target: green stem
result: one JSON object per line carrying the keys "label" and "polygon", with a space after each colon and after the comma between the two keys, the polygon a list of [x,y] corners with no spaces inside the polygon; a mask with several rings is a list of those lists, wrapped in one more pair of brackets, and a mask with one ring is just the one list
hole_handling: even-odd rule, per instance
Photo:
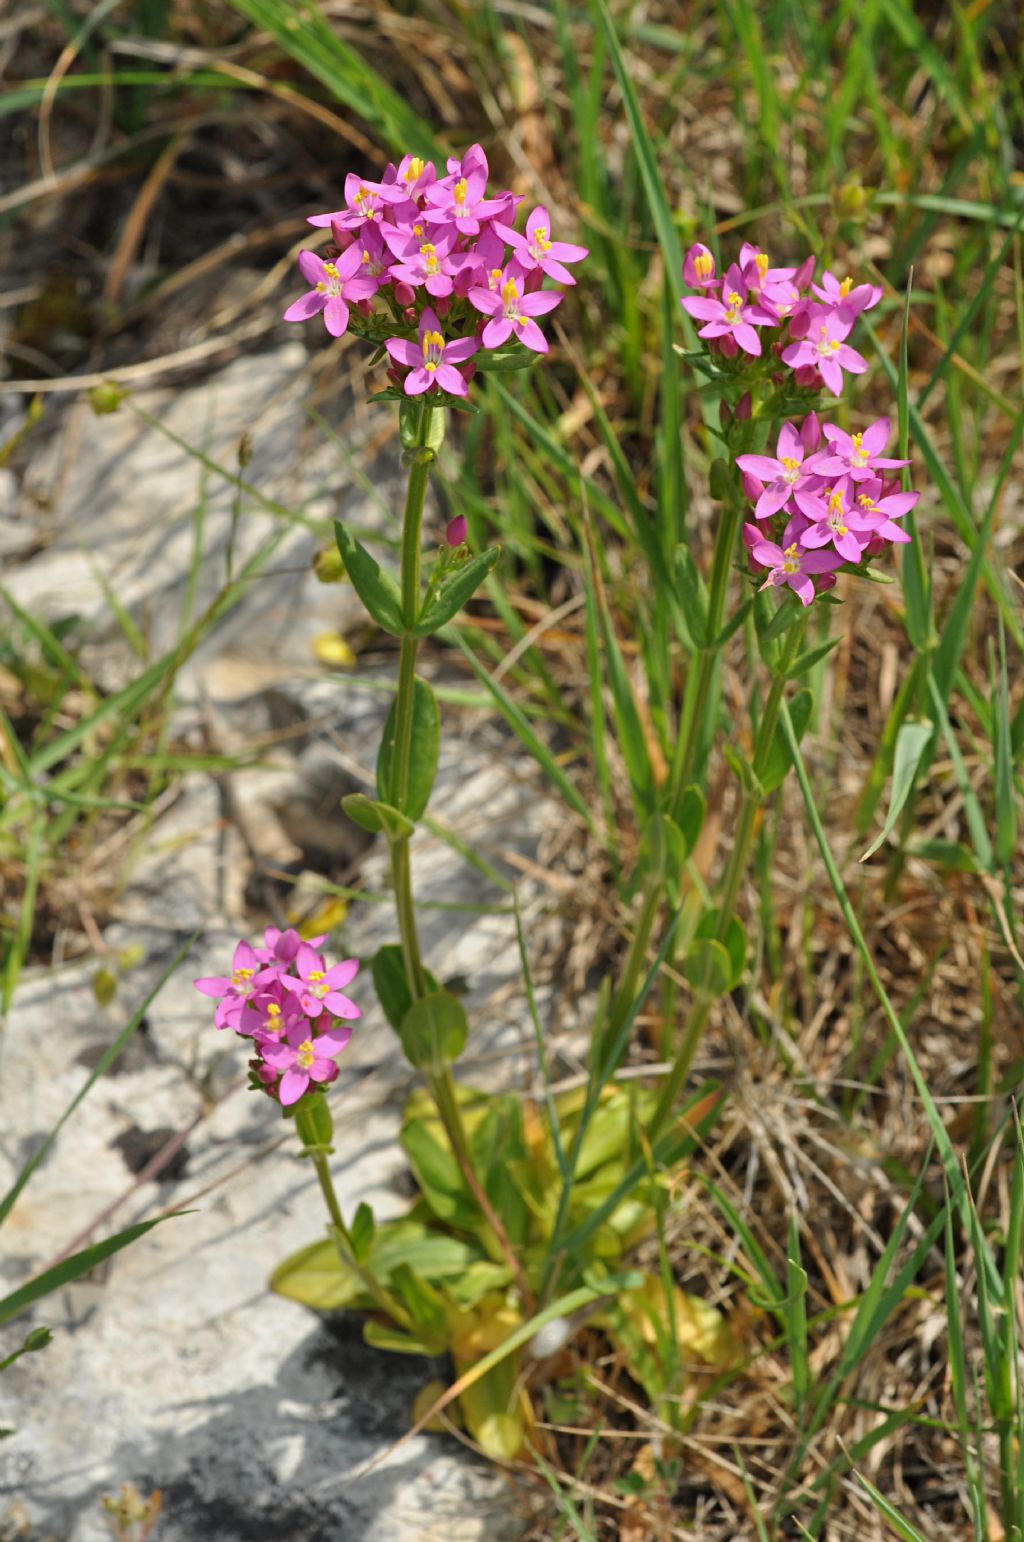
{"label": "green stem", "polygon": [[364,1287],[384,1313],[400,1326],[410,1332],[415,1332],[415,1325],[408,1313],[357,1257],[352,1237],[344,1221],[330,1172],[326,1154],[322,1150],[306,1148],[314,1166],[330,1220],[331,1235],[343,1264],[357,1274]]}
{"label": "green stem", "polygon": [[[756,736],[751,784],[742,791],[733,846],[723,874],[714,939],[725,943],[749,861],[750,848],[763,795],[759,781],[768,767],[787,679],[787,673],[798,654],[806,626],[806,617],[801,617],[789,630],[781,656],[773,671],[772,683]],[[691,1004],[671,1071],[664,1081],[649,1130],[650,1139],[656,1139],[672,1111],[692,1066],[707,1024],[715,998],[699,991]]]}
{"label": "green stem", "polygon": [[[614,1068],[605,1058],[616,1048],[616,1040],[633,1007],[653,928],[659,912],[664,892],[664,881],[660,875],[652,875],[645,887],[643,900],[625,962],[621,979],[610,1009],[608,1021],[600,1037],[599,1051],[602,1074],[609,1075]],[[621,1060],[625,1046],[620,1046],[615,1055],[615,1065]]]}

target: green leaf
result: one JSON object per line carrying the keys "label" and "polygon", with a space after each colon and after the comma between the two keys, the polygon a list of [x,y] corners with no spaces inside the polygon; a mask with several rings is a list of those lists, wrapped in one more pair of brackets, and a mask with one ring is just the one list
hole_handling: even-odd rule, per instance
{"label": "green leaf", "polygon": [[414,681],[411,731],[409,745],[408,784],[405,799],[399,802],[397,784],[397,767],[394,754],[397,719],[397,698],[392,702],[386,722],[377,761],[377,786],[379,798],[386,804],[397,809],[409,819],[416,822],[425,811],[433,788],[439,758],[441,730],[439,705],[428,683],[417,677]]}
{"label": "green leaf", "polygon": [[402,1128],[400,1139],[412,1167],[417,1182],[433,1214],[440,1220],[461,1230],[471,1233],[478,1227],[480,1218],[476,1201],[470,1193],[458,1163],[447,1145],[442,1145],[424,1120],[416,1118],[408,1121]]}
{"label": "green leaf", "polygon": [[808,672],[834,649],[843,638],[836,636],[798,655],[786,672],[786,679],[794,679]]}
{"label": "green leaf", "polygon": [[707,587],[688,545],[682,544],[675,549],[674,558],[675,575],[687,626],[695,643],[699,646],[707,644],[708,600]]}
{"label": "green leaf", "polygon": [[0,1326],[19,1315],[38,1300],[90,1272],[106,1259],[166,1220],[189,1212],[176,1212],[171,1215],[136,1224],[113,1236],[71,1255],[0,1300]]}
{"label": "green leaf", "polygon": [[[761,776],[761,783],[766,795],[776,789],[784,779],[790,768],[792,761],[785,730],[780,723],[776,728],[766,766]],[[798,745],[802,738],[809,723],[814,697],[809,689],[805,688],[796,692],[789,704],[789,717]]]}
{"label": "green leaf", "polygon": [[439,1352],[436,1344],[407,1334],[387,1323],[383,1323],[372,1317],[364,1323],[363,1334],[364,1341],[371,1347],[392,1353],[402,1353],[425,1357],[435,1356]]}
{"label": "green leaf", "polygon": [[696,845],[702,828],[706,810],[706,798],[700,787],[693,785],[686,788],[681,797],[676,815],[676,822],[684,837],[687,855],[692,854]]}
{"label": "green leaf", "polygon": [[514,349],[482,350],[474,360],[477,370],[488,372],[512,372],[530,368],[536,361],[537,355],[532,351],[521,346]]}
{"label": "green leaf", "polygon": [[413,822],[397,809],[384,802],[373,800],[363,794],[349,794],[342,799],[342,807],[352,820],[370,833],[384,832],[391,841],[409,837],[414,831]]}
{"label": "green leaf", "polygon": [[412,1268],[408,1262],[404,1261],[396,1265],[391,1275],[391,1286],[409,1313],[418,1334],[423,1340],[434,1344],[434,1353],[442,1352],[446,1346],[446,1317],[444,1301],[438,1290]]}
{"label": "green leaf", "polygon": [[417,1068],[430,1068],[458,1059],[465,1047],[469,1030],[468,1018],[460,1000],[445,989],[438,989],[414,1002],[403,1018],[399,1032],[405,1057]]}
{"label": "green leaf", "polygon": [[465,604],[495,566],[500,556],[500,547],[491,547],[474,557],[447,576],[429,598],[415,625],[411,629],[411,635],[420,638],[433,634],[450,621]]}
{"label": "green leaf", "polygon": [[732,987],[734,968],[732,959],[726,947],[719,941],[709,938],[698,938],[692,944],[683,963],[683,974],[695,993],[711,998],[718,998],[728,993]]}
{"label": "green leaf", "polygon": [[677,901],[681,877],[687,855],[687,843],[682,831],[666,814],[654,814],[646,821],[639,847],[633,881],[633,893],[641,883],[651,880],[659,882],[666,886],[673,903]]}
{"label": "green leaf", "polygon": [[443,445],[445,434],[445,412],[431,409],[425,439],[421,439],[421,423],[425,404],[422,398],[410,398],[403,395],[399,415],[401,444],[404,450],[430,450],[435,457]]}
{"label": "green leaf", "polygon": [[919,764],[933,736],[933,724],[907,720],[900,726],[894,752],[892,782],[889,807],[883,829],[859,859],[863,863],[878,850],[893,829],[910,793]]}
{"label": "green leaf", "polygon": [[[733,915],[729,920],[726,936],[721,940],[730,959],[732,972],[729,989],[735,989],[745,974],[748,945],[746,930],[738,916]],[[697,939],[715,938],[720,920],[720,911],[716,908],[705,913],[697,927],[695,935]]]}
{"label": "green leaf", "polygon": [[366,1261],[375,1236],[375,1221],[372,1208],[363,1200],[357,1208],[350,1230],[354,1254],[361,1263]]}
{"label": "green leaf", "polygon": [[335,522],[336,541],[347,575],[369,613],[382,629],[395,636],[402,637],[406,629],[403,623],[400,592],[396,581],[340,522]]}
{"label": "green leaf", "polygon": [[[433,1281],[461,1281],[474,1265],[487,1259],[475,1245],[442,1231],[411,1215],[377,1225],[365,1263],[379,1280],[388,1286],[395,1269],[404,1263],[424,1278]],[[325,1238],[293,1252],[276,1267],[270,1279],[270,1287],[276,1293],[315,1310],[326,1311],[347,1309],[370,1310],[375,1307],[358,1276],[343,1262],[332,1239]]]}
{"label": "green leaf", "polygon": [[[389,1023],[396,1033],[400,1033],[403,1022],[412,1004],[412,994],[408,983],[402,950],[399,944],[386,944],[379,949],[371,964],[371,971],[379,1002]],[[432,992],[439,990],[439,985],[431,973],[425,969],[427,984]]]}

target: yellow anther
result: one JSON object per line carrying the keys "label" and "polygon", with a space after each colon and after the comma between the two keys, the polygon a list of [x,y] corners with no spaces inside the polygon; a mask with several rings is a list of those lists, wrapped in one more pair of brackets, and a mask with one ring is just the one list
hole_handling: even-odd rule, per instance
{"label": "yellow anther", "polygon": [[726,296],[729,307],[738,307],[742,305],[743,298],[737,291],[732,291]]}
{"label": "yellow anther", "polygon": [[514,279],[509,279],[503,285],[501,291],[501,295],[503,302],[507,305],[517,302],[519,298],[519,292],[517,284]]}
{"label": "yellow anther", "polygon": [[405,173],[405,180],[408,182],[414,182],[422,175],[424,168],[424,161],[418,157],[412,157]]}
{"label": "yellow anther", "polygon": [[801,463],[800,461],[793,457],[783,456],[780,462],[787,471],[794,471],[798,469]]}
{"label": "yellow anther", "polygon": [[838,511],[842,509],[843,505],[843,495],[841,489],[834,489],[829,498],[829,508],[834,511]]}
{"label": "yellow anther", "polygon": [[299,1045],[296,1054],[296,1060],[298,1065],[304,1069],[306,1069],[311,1066],[315,1058],[315,1054],[311,1040],[307,1039]]}
{"label": "yellow anther", "polygon": [[755,262],[760,276],[763,280],[768,267],[769,259],[767,254],[763,252],[758,252],[755,258]]}
{"label": "yellow anther", "polygon": [[849,295],[853,286],[852,278],[846,276],[841,282],[839,286],[840,297],[844,299]]}
{"label": "yellow anther", "polygon": [[318,281],[315,287],[317,293],[325,293],[327,290],[326,282]]}
{"label": "yellow anther", "polygon": [[704,252],[698,254],[694,260],[694,269],[698,277],[703,280],[709,277],[712,273],[714,269],[714,260],[710,253]]}
{"label": "yellow anther", "polygon": [[424,232],[422,224],[417,224],[412,227],[414,236],[418,238],[422,236]]}
{"label": "yellow anther", "polygon": [[327,277],[331,279],[338,279],[338,271],[334,263],[329,262],[324,264],[324,271]]}
{"label": "yellow anther", "polygon": [[307,977],[309,982],[314,983],[321,981],[324,977],[324,971],[312,970]]}
{"label": "yellow anther", "polygon": [[784,550],[784,556],[788,559],[794,558],[798,552],[798,543],[794,542]]}
{"label": "yellow anther", "polygon": [[361,203],[370,197],[369,191],[361,185],[354,196],[354,202],[358,204]]}
{"label": "yellow anther", "polygon": [[456,181],[453,187],[453,195],[454,201],[457,207],[457,212],[464,212],[462,206],[464,205],[467,194],[467,179],[463,177]]}

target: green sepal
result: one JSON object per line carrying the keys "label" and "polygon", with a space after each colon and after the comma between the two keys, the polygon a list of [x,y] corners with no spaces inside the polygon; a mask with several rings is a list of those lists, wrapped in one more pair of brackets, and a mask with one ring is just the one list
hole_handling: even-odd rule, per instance
{"label": "green sepal", "polygon": [[352,820],[370,833],[383,833],[392,841],[406,838],[412,834],[414,829],[414,823],[398,810],[383,802],[373,800],[363,794],[350,794],[342,799],[342,808]]}
{"label": "green sepal", "polygon": [[381,801],[414,821],[420,818],[427,807],[435,779],[439,756],[441,731],[439,707],[433,692],[426,682],[417,677],[413,686],[412,728],[410,737],[408,786],[404,801],[400,805],[397,793],[397,768],[394,762],[394,754],[397,717],[397,699],[393,700],[386,722],[378,756],[376,775],[378,795]]}
{"label": "green sepal", "polygon": [[433,634],[450,621],[470,598],[496,564],[500,556],[500,547],[491,547],[471,559],[444,578],[427,600],[423,610],[411,630],[411,635],[419,639]]}
{"label": "green sepal", "polygon": [[[432,401],[428,407],[421,400],[403,397],[399,414],[400,436],[403,451],[413,451],[424,449],[431,452],[430,459],[434,458],[443,444],[445,435],[445,419],[443,410],[436,410]],[[426,440],[422,443],[419,436],[421,415],[425,410],[430,413]]]}
{"label": "green sepal", "polygon": [[334,526],[337,545],[346,573],[367,610],[382,629],[395,636],[403,636],[406,629],[403,622],[399,587],[395,578],[380,565],[343,524],[336,522]]}
{"label": "green sepal", "polygon": [[457,997],[442,988],[431,992],[413,1003],[403,1018],[399,1032],[404,1053],[411,1064],[418,1068],[436,1067],[460,1058],[467,1042],[469,1026],[465,1009]]}

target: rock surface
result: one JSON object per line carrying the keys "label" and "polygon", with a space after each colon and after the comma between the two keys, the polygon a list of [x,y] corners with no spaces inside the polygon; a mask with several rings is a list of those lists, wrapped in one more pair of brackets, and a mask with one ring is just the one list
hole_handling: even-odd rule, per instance
{"label": "rock surface", "polygon": [[[7,1290],[50,1262],[99,1220],[90,1241],[166,1210],[187,1208],[4,1332],[0,1354],[17,1347],[32,1321],[54,1328],[54,1342],[0,1377],[0,1423],[18,1431],[0,1444],[0,1537],[6,1502],[29,1517],[25,1541],[94,1542],[111,1535],[99,1499],[125,1482],[163,1490],[164,1510],[154,1541],[414,1542],[504,1542],[522,1533],[525,1505],[505,1479],[444,1436],[421,1436],[386,1454],[408,1427],[412,1398],[438,1367],[367,1350],[351,1323],[326,1323],[266,1290],[268,1272],[284,1254],[322,1234],[320,1195],[270,1102],[243,1090],[240,1046],[217,1036],[191,978],[220,970],[235,937],[257,930],[250,889],[254,857],[308,866],[300,813],[322,805],[333,830],[339,785],[368,786],[393,668],[387,657],[365,670],[360,688],[317,668],[310,645],[319,630],[355,625],[359,607],[345,586],[322,587],[308,569],[321,530],[288,526],[262,578],[195,653],[182,676],[176,730],[234,751],[287,721],[272,767],[239,771],[225,781],[190,772],[158,822],[121,857],[128,877],[104,937],[113,954],[138,944],[145,960],[124,976],[112,1006],[99,1007],[92,986],[97,960],[25,973],[0,1051],[0,1187],[5,1187],[81,1087],[95,1061],[196,929],[201,935],[146,1012],[145,1023],[66,1125],[4,1227],[0,1275]],[[136,417],[114,418],[79,438],[64,494],[48,512],[44,546],[6,579],[20,603],[54,618],[73,610],[88,621],[93,666],[115,680],[132,667],[96,572],[112,583],[158,650],[175,644],[202,504],[202,551],[191,612],[197,615],[219,585],[232,519],[232,490],[201,482],[195,460]],[[225,461],[242,428],[255,426],[251,482],[320,521],[339,511],[362,528],[383,528],[380,504],[358,492],[336,456],[310,449],[293,385],[306,355],[291,343],[261,358],[240,361],[200,388],[140,403],[182,439]],[[467,863],[454,846],[427,830],[417,834],[413,858],[426,958],[441,980],[465,977],[474,1032],[468,1079],[493,1082],[521,1073],[533,1036],[515,981],[520,967],[507,893]],[[461,841],[480,844],[493,864],[515,881],[528,922],[548,897],[520,872],[552,816],[529,769],[491,722],[458,740],[447,708],[445,746],[431,813]],[[362,977],[363,1017],[333,1100],[338,1131],[333,1169],[346,1213],[367,1198],[382,1217],[405,1208],[404,1163],[394,1137],[410,1075]],[[366,957],[395,935],[389,904],[356,904],[332,952]],[[314,852],[321,866],[358,869],[369,894],[388,895],[384,853],[356,848]],[[282,527],[279,519],[246,509],[236,530],[236,566]],[[188,1132],[172,1165],[147,1179],[144,1164],[170,1132]],[[56,447],[33,473],[41,483],[56,476]],[[378,467],[378,486],[397,479],[395,462]]]}

